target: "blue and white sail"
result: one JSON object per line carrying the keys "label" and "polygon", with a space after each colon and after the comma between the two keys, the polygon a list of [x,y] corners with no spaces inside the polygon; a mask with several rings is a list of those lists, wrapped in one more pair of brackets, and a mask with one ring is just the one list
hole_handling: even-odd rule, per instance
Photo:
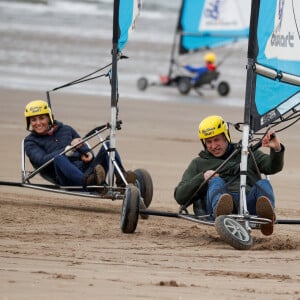
{"label": "blue and white sail", "polygon": [[119,9],[119,32],[118,47],[119,51],[123,51],[122,50],[125,46],[128,40],[129,34],[134,30],[136,22],[137,17],[139,16],[142,4],[142,0],[120,0]]}
{"label": "blue and white sail", "polygon": [[[113,18],[112,57],[112,66],[110,74],[111,90],[111,111],[110,134],[110,149],[116,149],[116,141],[115,137],[117,128],[119,123],[118,118],[118,108],[117,108],[119,97],[118,87],[117,64],[119,56],[118,54],[123,50],[127,43],[130,32],[134,29],[137,16],[138,16],[141,8],[141,0],[114,0]],[[109,165],[108,180],[109,186],[113,184],[115,153],[115,151],[109,151],[109,158],[110,156]]]}
{"label": "blue and white sail", "polygon": [[252,7],[250,33],[248,51],[248,66],[247,83],[245,105],[245,118],[249,123],[250,127],[254,132],[267,126],[287,113],[296,109],[300,102],[300,0],[253,0]]}
{"label": "blue and white sail", "polygon": [[181,7],[177,30],[181,35],[180,48],[179,52],[182,54],[187,52],[194,51],[204,48],[205,49],[219,47],[236,41],[241,38],[247,38],[249,31],[250,10],[251,6],[251,0],[183,0]]}

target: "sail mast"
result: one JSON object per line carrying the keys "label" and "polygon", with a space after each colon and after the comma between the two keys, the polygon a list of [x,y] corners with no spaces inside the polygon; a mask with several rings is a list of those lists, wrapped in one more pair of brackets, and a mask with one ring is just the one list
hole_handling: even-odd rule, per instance
{"label": "sail mast", "polygon": [[115,159],[116,140],[115,135],[116,135],[117,117],[117,104],[118,100],[117,69],[117,61],[119,50],[118,51],[119,28],[119,12],[120,0],[114,0],[113,21],[113,26],[112,49],[112,58],[111,81],[111,124],[110,135],[110,150],[114,150],[109,153],[110,157],[109,174],[109,185],[112,186],[113,177],[114,169],[114,165],[113,163]]}
{"label": "sail mast", "polygon": [[181,20],[182,12],[185,0],[182,0],[182,2],[178,17],[177,25],[175,30],[172,47],[171,50],[171,54],[170,58],[169,67],[168,77],[171,78],[173,72],[173,68],[175,60],[175,52],[177,48],[177,41],[179,37],[178,36],[181,32],[182,31]]}
{"label": "sail mast", "polygon": [[244,119],[244,123],[250,125],[251,123],[251,111],[252,103],[254,100],[255,94],[254,96],[255,90],[255,76],[256,76],[254,71],[255,61],[257,54],[258,49],[257,42],[257,31],[258,15],[260,3],[260,0],[253,0],[252,3],[251,10],[250,25],[248,45],[248,57],[247,70],[246,89],[245,100]]}
{"label": "sail mast", "polygon": [[257,45],[256,36],[258,16],[258,9],[260,4],[260,0],[253,0],[251,8],[250,29],[248,44],[248,56],[247,73],[246,90],[245,99],[244,118],[244,122],[242,140],[241,165],[240,163],[240,197],[239,214],[248,214],[246,200],[247,163],[248,156],[249,136],[250,132],[251,114],[251,104],[253,100],[255,91],[255,77],[254,68],[255,60],[257,52]]}

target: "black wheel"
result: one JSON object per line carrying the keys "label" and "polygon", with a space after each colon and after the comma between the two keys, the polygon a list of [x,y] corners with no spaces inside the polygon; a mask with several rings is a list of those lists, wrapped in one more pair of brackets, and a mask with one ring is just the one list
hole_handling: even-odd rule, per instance
{"label": "black wheel", "polygon": [[178,87],[179,92],[184,95],[187,95],[189,93],[192,86],[191,83],[191,79],[188,77],[181,77],[178,81],[177,85]]}
{"label": "black wheel", "polygon": [[[144,205],[139,208],[144,209],[145,209],[149,207],[152,201],[153,193],[153,184],[152,179],[148,171],[144,169],[137,169],[133,172],[136,174],[137,178],[137,187],[139,188],[142,199],[143,197],[143,202],[139,204],[143,204]],[[140,217],[144,219],[148,219],[149,215],[140,213]]]}
{"label": "black wheel", "polygon": [[135,230],[137,226],[139,213],[139,205],[140,195],[139,191],[137,187],[131,184],[129,184],[126,188],[125,195],[122,206],[121,217],[121,229],[123,233],[133,233]]}
{"label": "black wheel", "polygon": [[138,79],[137,84],[138,89],[142,91],[146,90],[147,86],[148,86],[148,82],[147,78],[143,77],[142,77]]}
{"label": "black wheel", "polygon": [[220,215],[222,216],[217,217],[215,221],[215,226],[217,231],[221,237],[223,239],[229,244],[236,249],[241,250],[246,250],[250,249],[253,243],[253,240],[248,231],[238,222],[234,219],[224,215]]}
{"label": "black wheel", "polygon": [[225,96],[229,94],[230,88],[228,83],[224,81],[223,81],[219,83],[217,87],[217,89],[218,93],[222,96]]}
{"label": "black wheel", "polygon": [[147,170],[143,169],[137,169],[133,171],[136,174],[137,178],[137,184],[140,191],[141,195],[144,200],[144,203],[147,209],[149,207],[152,201],[153,193],[153,184],[151,176]]}

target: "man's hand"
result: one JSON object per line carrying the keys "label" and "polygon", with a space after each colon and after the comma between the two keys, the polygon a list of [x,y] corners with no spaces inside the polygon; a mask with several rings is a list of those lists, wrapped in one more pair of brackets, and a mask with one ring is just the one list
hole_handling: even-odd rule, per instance
{"label": "man's hand", "polygon": [[271,131],[268,131],[262,140],[262,145],[263,147],[267,147],[271,148],[276,152],[280,152],[281,150],[281,145],[279,140],[275,132],[270,130]]}
{"label": "man's hand", "polygon": [[213,175],[213,173],[216,171],[212,170],[208,170],[202,175],[204,175],[204,179],[207,180],[211,179],[212,177],[219,176],[219,174],[217,173]]}

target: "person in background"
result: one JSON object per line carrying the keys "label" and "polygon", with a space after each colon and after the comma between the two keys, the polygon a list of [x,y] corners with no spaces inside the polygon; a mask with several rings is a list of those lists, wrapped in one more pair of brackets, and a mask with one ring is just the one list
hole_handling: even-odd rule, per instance
{"label": "person in background", "polygon": [[[175,189],[174,196],[178,204],[183,205],[193,202],[193,206],[195,215],[209,214],[213,218],[223,215],[227,215],[238,211],[239,206],[240,188],[240,168],[241,155],[240,151],[228,159],[235,150],[238,145],[231,141],[228,125],[221,116],[214,115],[207,117],[200,122],[198,131],[200,140],[205,148],[199,154],[199,156],[193,159],[184,173],[181,180]],[[285,149],[274,132],[268,131],[262,140],[262,146],[270,148],[270,154],[263,153],[261,150],[254,150],[254,160],[251,155],[248,160],[246,195],[247,208],[250,214],[265,218],[272,220],[271,223],[261,225],[261,230],[264,235],[270,235],[273,233],[275,199],[272,187],[269,180],[261,178],[261,173],[267,175],[274,174],[282,170],[284,162],[284,155]],[[216,172],[217,168],[227,159],[229,160]],[[203,183],[203,187],[199,190],[199,186]]]}
{"label": "person in background", "polygon": [[[46,101],[40,100],[34,100],[27,104],[24,112],[26,125],[26,130],[31,132],[24,140],[24,150],[34,168],[38,168],[53,158],[53,162],[41,170],[41,175],[56,184],[67,186],[82,186],[84,190],[89,185],[104,185],[109,166],[109,158],[103,144],[96,156],[95,156],[86,143],[84,143],[79,135],[72,127],[54,119],[51,109]],[[135,183],[136,177],[134,172],[130,171],[126,172],[122,164],[121,158],[116,150],[116,160],[128,183]],[[123,180],[116,171],[116,184],[119,186],[124,186]],[[78,146],[62,155],[62,152],[69,149],[76,144]]]}
{"label": "person in background", "polygon": [[216,60],[216,56],[213,52],[209,52],[205,54],[204,57],[205,66],[197,67],[196,67],[189,65],[183,65],[184,68],[188,71],[195,74],[191,81],[194,84],[206,73],[209,71],[215,71],[217,67],[216,66],[215,64]]}

